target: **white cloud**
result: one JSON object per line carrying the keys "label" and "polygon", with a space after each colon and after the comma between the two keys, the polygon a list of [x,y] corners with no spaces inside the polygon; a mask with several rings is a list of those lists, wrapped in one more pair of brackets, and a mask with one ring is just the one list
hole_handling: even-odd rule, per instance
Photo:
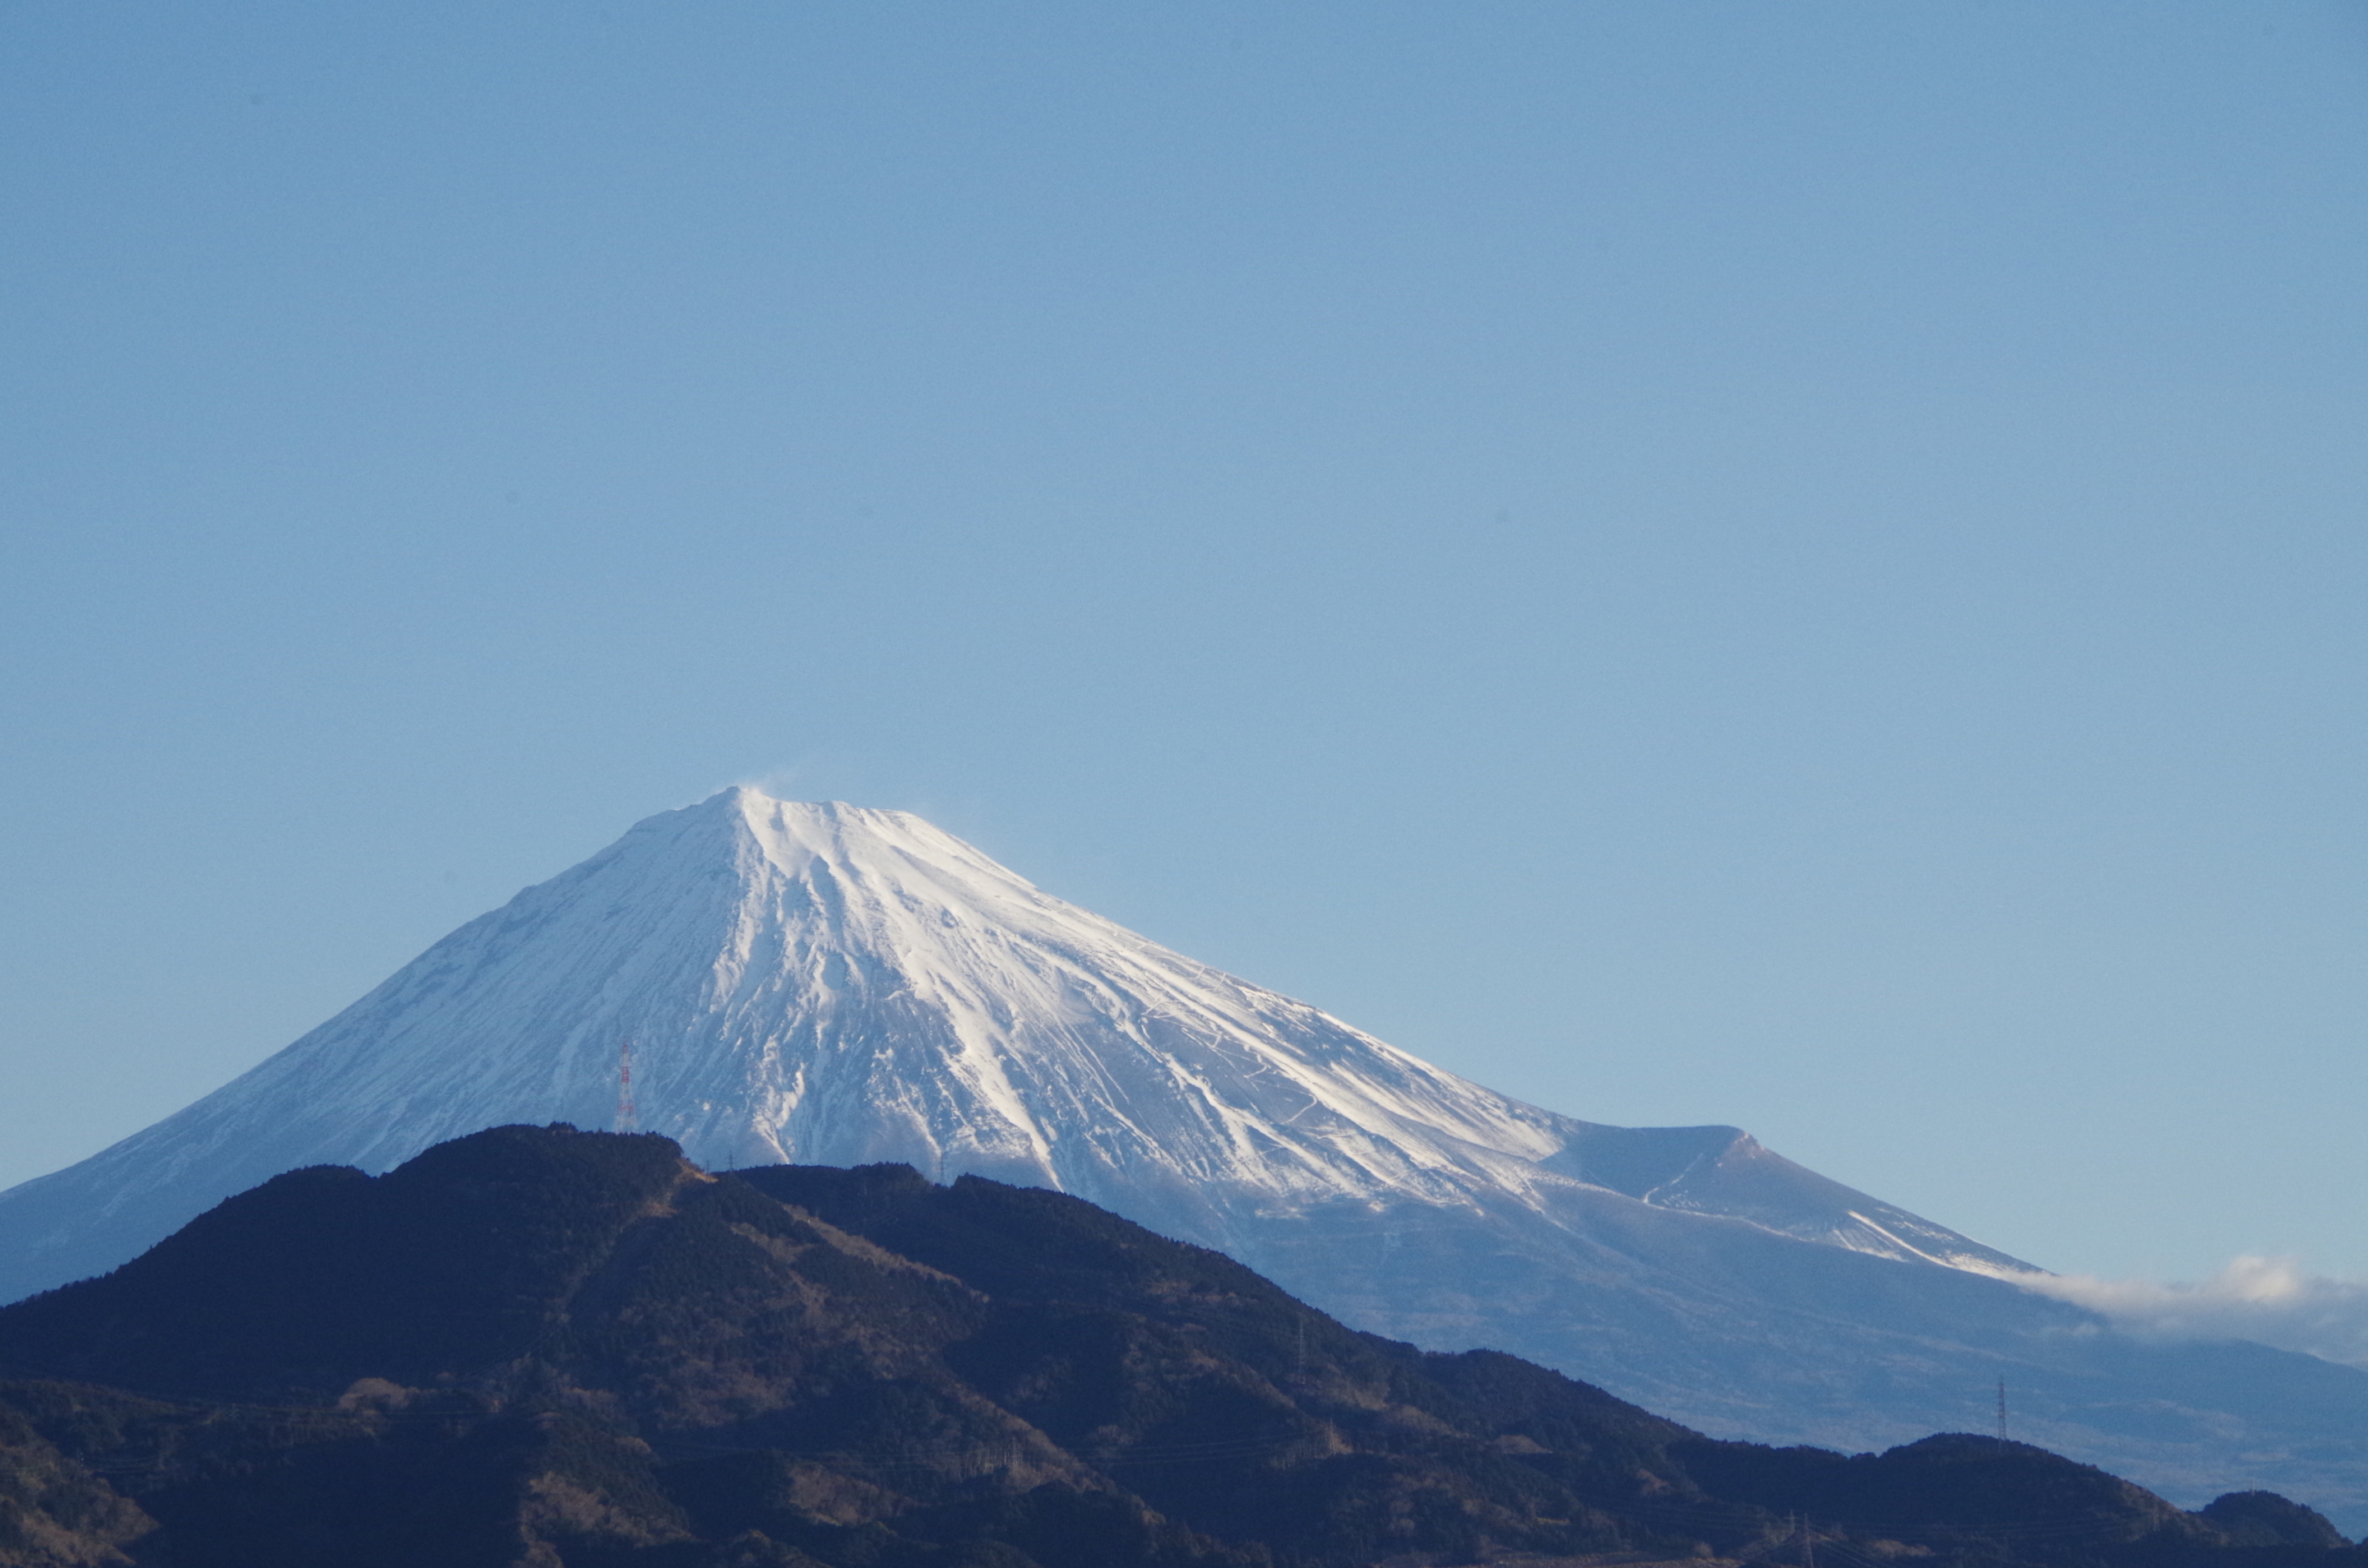
{"label": "white cloud", "polygon": [[2130,1331],[2178,1339],[2241,1338],[2368,1367],[2368,1279],[2345,1279],[2305,1274],[2297,1258],[2241,1255],[2212,1278],[2196,1284],[2105,1279],[2091,1276],[2017,1276],[2016,1282],[2031,1290],[2089,1307]]}

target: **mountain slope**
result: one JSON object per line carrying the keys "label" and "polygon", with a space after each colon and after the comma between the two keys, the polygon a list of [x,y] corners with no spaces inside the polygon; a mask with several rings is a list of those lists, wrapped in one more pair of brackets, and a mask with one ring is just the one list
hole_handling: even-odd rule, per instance
{"label": "mountain slope", "polygon": [[629,1048],[641,1120],[712,1165],[901,1160],[935,1174],[976,1174],[1071,1191],[1215,1245],[1238,1245],[1245,1218],[1345,1202],[1548,1208],[1578,1189],[1603,1190],[1671,1210],[1736,1215],[1765,1228],[1852,1250],[2009,1272],[2028,1266],[1782,1161],[1732,1128],[1602,1128],[1527,1106],[1432,1067],[1304,1005],[1207,968],[1045,893],[951,836],[905,813],[785,802],[738,789],[641,824],[604,853],[457,931],[353,1006],[233,1084],[84,1164],[0,1194],[0,1233],[12,1242],[0,1290],[17,1294],[119,1263],[211,1203],[285,1169],[324,1161],[383,1170],[438,1141],[509,1119],[608,1125]]}
{"label": "mountain slope", "polygon": [[660,1138],[507,1126],[438,1146],[377,1179],[336,1166],[294,1171],[226,1202],[111,1275],[1,1310],[0,1561],[381,1567],[525,1562],[551,1568],[1229,1568],[1562,1558],[1579,1552],[1763,1554],[1812,1545],[1854,1562],[1883,1556],[2040,1568],[2359,1568],[2359,1556],[2310,1511],[2264,1494],[2221,1499],[2205,1517],[2039,1449],[1959,1435],[1859,1457],[1715,1442],[1550,1371],[1491,1351],[1443,1356],[1349,1331],[1223,1256],[1165,1239],[1071,1197],[969,1177],[938,1187],[906,1166],[773,1168],[713,1179]]}
{"label": "mountain slope", "polygon": [[1732,1128],[1623,1129],[1592,1125],[1515,1101],[1429,1066],[1313,1008],[1205,967],[1043,892],[961,842],[905,813],[785,802],[744,789],[641,823],[608,850],[455,932],[347,1010],[222,1089],[83,1164],[0,1194],[0,1294],[16,1295],[120,1264],[220,1199],[291,1168],[330,1163],[384,1172],[436,1142],[506,1121],[609,1123],[628,1051],[640,1120],[712,1166],[903,1162],[940,1179],[967,1173],[1065,1191],[1237,1258],[1360,1326],[1442,1348],[1501,1345],[1720,1434],[1869,1447],[1986,1422],[1998,1378],[2013,1385],[2019,1432],[2191,1499],[2260,1485],[2368,1516],[2368,1374],[2254,1347],[2154,1346],[2112,1335],[2093,1314],[2016,1288],[2017,1260],[1792,1165]]}

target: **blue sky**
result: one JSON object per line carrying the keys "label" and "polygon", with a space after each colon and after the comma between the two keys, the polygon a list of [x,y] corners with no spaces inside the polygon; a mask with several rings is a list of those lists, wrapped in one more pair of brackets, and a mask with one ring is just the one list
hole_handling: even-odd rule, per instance
{"label": "blue sky", "polygon": [[1054,891],[1494,1085],[1599,1121],[1741,1123],[1803,1162],[2056,1268],[2193,1278],[2248,1251],[2365,1274],[2362,620],[2368,440],[2368,10],[2355,4],[1256,4],[168,6],[0,6],[0,1183],[77,1159],[215,1085],[355,997],[448,928],[601,846],[633,820],[734,781],[922,811]]}

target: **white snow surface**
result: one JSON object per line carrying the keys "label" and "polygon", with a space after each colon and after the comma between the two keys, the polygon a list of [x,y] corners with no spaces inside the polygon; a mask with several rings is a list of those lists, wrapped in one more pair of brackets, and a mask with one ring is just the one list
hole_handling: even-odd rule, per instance
{"label": "white snow surface", "polygon": [[[507,1120],[611,1126],[629,1047],[639,1127],[670,1135],[706,1166],[904,1161],[941,1180],[967,1173],[1069,1191],[1213,1246],[1243,1248],[1242,1223],[1341,1202],[1548,1210],[1575,1186],[1594,1186],[1672,1210],[1726,1214],[1805,1239],[1881,1256],[2021,1267],[1987,1247],[1778,1161],[1734,1129],[1606,1130],[1521,1103],[1436,1068],[1308,1006],[1196,962],[1040,890],[962,841],[906,812],[778,800],[745,786],[642,822],[604,852],[454,932],[358,1003],[230,1085],[75,1168],[0,1195],[0,1215],[62,1181],[89,1188],[105,1216],[136,1222],[103,1256],[79,1222],[32,1238],[27,1285],[44,1285],[120,1261],[223,1197],[280,1170],[326,1162],[381,1172],[439,1141]],[[1622,1144],[1606,1171],[1589,1169],[1589,1149],[1607,1137]]]}
{"label": "white snow surface", "polygon": [[1521,1103],[1421,1062],[1307,1005],[1209,968],[1042,892],[964,843],[905,812],[780,801],[745,787],[642,822],[603,852],[452,933],[355,1005],[213,1094],[81,1164],[0,1193],[0,1301],[116,1267],[222,1199],[295,1166],[337,1163],[381,1172],[438,1142],[506,1121],[609,1127],[619,1112],[620,1056],[630,1048],[639,1127],[670,1135],[706,1167],[904,1161],[941,1182],[968,1175],[1066,1190],[1171,1235],[1225,1251],[1351,1324],[1445,1350],[1490,1346],[1530,1357],[1718,1435],[1862,1449],[1990,1423],[1997,1379],[2012,1386],[2018,1435],[2134,1477],[2191,1505],[2222,1491],[2271,1487],[2368,1529],[2368,1372],[2260,1346],[2166,1345],[2118,1334],[2090,1307],[2022,1288],[2030,1265],[1785,1161],[1734,1127],[1632,1129],[1593,1124]]}

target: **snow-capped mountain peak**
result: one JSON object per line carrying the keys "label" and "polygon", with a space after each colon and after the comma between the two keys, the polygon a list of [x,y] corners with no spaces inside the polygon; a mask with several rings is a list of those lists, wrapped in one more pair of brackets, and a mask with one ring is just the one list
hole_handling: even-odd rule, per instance
{"label": "snow-capped mountain peak", "polygon": [[[1065,1189],[1172,1235],[1224,1250],[1350,1323],[1434,1346],[1511,1348],[1721,1434],[1865,1446],[1982,1421],[1996,1377],[2010,1377],[2033,1437],[2173,1491],[2305,1485],[2367,1508],[2368,1376],[2247,1346],[2199,1360],[2116,1339],[2093,1313],[2013,1286],[2028,1265],[1788,1162],[1734,1127],[1602,1127],[1522,1103],[1428,1064],[1304,1004],[1207,967],[1050,894],[917,816],[836,803],[792,803],[745,787],[642,822],[606,850],[450,934],[356,1004],[220,1090],[80,1165],[0,1193],[0,1300],[115,1267],[221,1199],[295,1166],[333,1162],[381,1172],[434,1143],[505,1121],[609,1127],[630,1096],[639,1127],[672,1135],[704,1166],[905,1161],[940,1181],[969,1174]],[[2305,1374],[2359,1377],[2338,1392],[2281,1393]]]}
{"label": "snow-capped mountain peak", "polygon": [[1311,1006],[1198,963],[1049,893],[916,815],[837,803],[795,803],[743,786],[640,823],[607,850],[452,933],[357,1004],[224,1088],[81,1165],[0,1195],[0,1226],[33,1224],[3,1287],[20,1291],[119,1261],[216,1199],[286,1168],[320,1162],[385,1170],[431,1143],[502,1121],[612,1123],[628,1064],[640,1127],[673,1135],[702,1165],[904,1161],[941,1178],[967,1172],[1069,1190],[1212,1245],[1242,1245],[1242,1223],[1335,1204],[1550,1210],[1564,1190],[1583,1186],[1678,1211],[1722,1214],[1802,1238],[1887,1256],[2015,1268],[2014,1260],[1778,1160],[1732,1129],[1626,1130],[1598,1127],[1520,1103],[1423,1062]]}

